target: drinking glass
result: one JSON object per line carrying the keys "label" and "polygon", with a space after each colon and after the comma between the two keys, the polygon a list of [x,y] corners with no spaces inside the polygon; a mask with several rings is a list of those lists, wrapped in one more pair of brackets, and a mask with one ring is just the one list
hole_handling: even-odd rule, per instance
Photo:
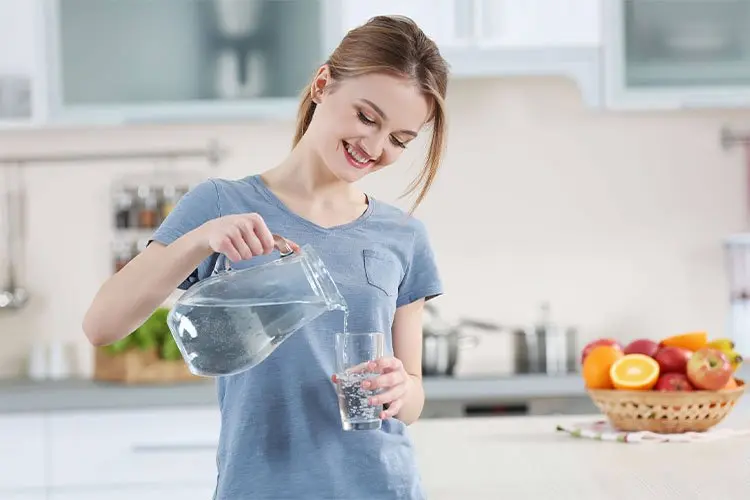
{"label": "drinking glass", "polygon": [[383,356],[385,338],[382,332],[356,333],[336,333],[335,345],[336,349],[336,389],[342,426],[344,431],[361,430],[375,430],[381,428],[381,420],[379,416],[384,405],[369,405],[368,398],[379,393],[378,389],[363,389],[362,384],[365,380],[377,377],[380,373],[368,371],[367,364]]}

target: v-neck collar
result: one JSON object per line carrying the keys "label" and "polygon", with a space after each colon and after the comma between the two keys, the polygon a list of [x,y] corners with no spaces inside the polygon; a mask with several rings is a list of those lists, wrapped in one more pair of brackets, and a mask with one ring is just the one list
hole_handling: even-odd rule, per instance
{"label": "v-neck collar", "polygon": [[375,199],[365,192],[367,200],[367,208],[358,218],[346,223],[329,227],[325,227],[317,224],[303,217],[292,210],[268,187],[259,174],[248,177],[248,181],[257,188],[260,193],[270,202],[291,217],[297,220],[303,224],[321,232],[330,232],[339,231],[355,227],[361,224],[367,220],[373,212],[375,203]]}

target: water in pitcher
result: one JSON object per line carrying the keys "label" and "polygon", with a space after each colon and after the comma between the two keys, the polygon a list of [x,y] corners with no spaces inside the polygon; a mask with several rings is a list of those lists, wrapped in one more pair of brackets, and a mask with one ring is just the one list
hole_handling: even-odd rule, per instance
{"label": "water in pitcher", "polygon": [[290,255],[249,269],[231,271],[208,278],[193,286],[174,304],[167,319],[170,330],[191,372],[203,376],[219,376],[235,374],[258,365],[297,330],[328,311],[339,310],[347,312],[347,305],[322,262],[311,247],[305,246],[300,254]]}

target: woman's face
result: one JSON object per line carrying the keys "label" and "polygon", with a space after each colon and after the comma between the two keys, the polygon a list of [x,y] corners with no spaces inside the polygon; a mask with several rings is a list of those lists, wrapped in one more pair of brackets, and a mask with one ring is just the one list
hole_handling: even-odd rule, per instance
{"label": "woman's face", "polygon": [[349,182],[353,182],[396,161],[428,119],[429,102],[412,81],[384,74],[370,74],[337,82],[331,92],[324,86],[332,84],[328,70],[325,66],[318,74],[312,88],[318,104],[307,134],[313,147],[326,165],[337,178]]}

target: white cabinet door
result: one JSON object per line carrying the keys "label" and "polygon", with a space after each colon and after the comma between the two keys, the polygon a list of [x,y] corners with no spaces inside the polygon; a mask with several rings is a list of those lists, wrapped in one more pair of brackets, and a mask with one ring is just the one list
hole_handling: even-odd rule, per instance
{"label": "white cabinet door", "polygon": [[35,112],[34,103],[35,85],[39,83],[42,52],[42,39],[40,38],[41,12],[38,0],[0,0],[0,123],[29,123]]}
{"label": "white cabinet door", "polygon": [[540,48],[593,47],[601,44],[600,29],[600,0],[473,0],[469,2],[459,2],[467,8],[473,7],[477,42],[481,46],[516,48]]}
{"label": "white cabinet door", "polygon": [[40,414],[11,414],[0,416],[0,498],[4,498],[4,491],[29,489],[45,487],[45,427],[44,416]]}
{"label": "white cabinet door", "polygon": [[105,488],[97,490],[88,489],[82,490],[51,491],[47,496],[47,500],[165,500],[207,500],[213,497],[214,487],[187,487],[173,486],[175,487],[145,488],[127,488],[115,489]]}
{"label": "white cabinet door", "polygon": [[60,413],[49,417],[50,438],[48,447],[50,470],[48,487],[67,490],[82,487],[111,487],[117,492],[119,488],[193,486],[204,488],[214,485],[216,477],[216,453],[220,427],[219,409],[198,407],[188,408],[72,412]]}
{"label": "white cabinet door", "polygon": [[37,38],[38,2],[34,0],[0,0],[0,74],[28,74],[36,68],[37,46]]}
{"label": "white cabinet door", "polygon": [[402,15],[412,18],[421,27],[425,34],[437,42],[448,41],[450,36],[449,30],[452,23],[452,0],[383,0],[362,2],[358,0],[341,0],[341,37],[354,28],[363,24],[371,18],[378,15]]}

